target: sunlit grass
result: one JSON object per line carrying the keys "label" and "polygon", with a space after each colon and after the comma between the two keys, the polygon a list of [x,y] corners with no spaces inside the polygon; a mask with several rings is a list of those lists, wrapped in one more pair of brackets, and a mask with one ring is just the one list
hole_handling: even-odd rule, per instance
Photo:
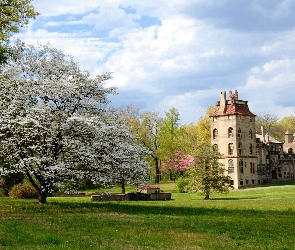
{"label": "sunlit grass", "polygon": [[[226,194],[213,194],[210,201],[204,201],[202,195],[173,193],[171,201],[128,202],[92,202],[89,197],[56,197],[48,198],[48,205],[39,205],[36,200],[23,200],[4,198],[0,198],[0,249],[156,249],[294,249],[295,243],[295,186],[273,188],[236,190]],[[169,184],[161,185],[161,189],[173,190],[173,185]]]}

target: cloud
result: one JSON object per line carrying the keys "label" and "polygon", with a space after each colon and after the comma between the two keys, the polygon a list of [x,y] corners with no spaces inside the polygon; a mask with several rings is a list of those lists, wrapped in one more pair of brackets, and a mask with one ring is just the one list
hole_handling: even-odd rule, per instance
{"label": "cloud", "polygon": [[211,0],[137,1],[132,0],[100,1],[84,1],[72,0],[56,1],[57,0],[34,1],[35,7],[41,14],[36,20],[30,23],[29,28],[17,36],[30,43],[47,42],[69,54],[73,55],[83,68],[88,69],[92,75],[107,71],[113,72],[114,80],[107,83],[107,86],[117,86],[120,94],[111,98],[115,105],[126,105],[132,103],[146,111],[158,111],[162,113],[169,110],[171,105],[175,106],[179,109],[184,121],[197,121],[198,116],[204,115],[207,107],[218,100],[220,91],[238,89],[241,99],[248,100],[251,108],[260,112],[269,110],[277,114],[292,111],[294,89],[295,21],[293,16],[295,0],[284,0],[280,1],[270,0],[254,1],[234,0],[215,1]]}
{"label": "cloud", "polygon": [[102,41],[98,38],[92,37],[81,37],[81,34],[69,33],[48,32],[48,31],[44,29],[40,29],[35,31],[27,31],[27,32],[15,35],[15,38],[18,37],[23,41],[29,44],[35,44],[40,43],[45,44],[49,43],[53,47],[62,50],[64,54],[68,55],[73,56],[76,62],[79,62],[79,65],[84,69],[94,72],[98,61],[104,61],[106,58],[109,52],[116,49],[118,45],[112,42],[106,42]]}
{"label": "cloud", "polygon": [[187,92],[182,94],[170,96],[166,96],[161,100],[156,108],[157,110],[161,109],[168,113],[171,107],[176,107],[179,111],[182,124],[193,122],[197,122],[198,118],[205,115],[208,107],[215,104],[219,97],[218,92],[219,94],[219,89],[208,89],[192,92]]}
{"label": "cloud", "polygon": [[295,25],[294,13],[295,9],[295,2],[291,0],[278,1],[274,0],[261,0],[263,1],[250,0],[246,1],[242,0],[226,0],[217,2],[213,0],[203,0],[201,1],[192,1],[187,7],[185,13],[196,18],[205,20],[217,27],[236,30],[240,32],[264,32],[288,30],[293,29]]}
{"label": "cloud", "polygon": [[254,104],[253,107],[257,113],[265,111],[271,113],[275,113],[280,114],[282,110],[292,110],[294,107],[294,96],[293,94],[295,90],[295,59],[286,59],[284,60],[274,60],[267,62],[260,67],[256,67],[251,70],[248,74],[249,74],[247,82],[244,88],[242,89],[249,101],[249,102]]}

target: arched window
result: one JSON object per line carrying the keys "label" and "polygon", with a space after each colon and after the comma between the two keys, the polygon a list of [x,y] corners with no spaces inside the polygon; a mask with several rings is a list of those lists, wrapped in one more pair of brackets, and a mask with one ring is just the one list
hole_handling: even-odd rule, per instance
{"label": "arched window", "polygon": [[243,143],[239,142],[238,147],[238,154],[241,155],[242,153],[242,144]]}
{"label": "arched window", "polygon": [[253,154],[253,145],[251,143],[249,146],[249,150],[251,155]]}
{"label": "arched window", "polygon": [[233,143],[229,143],[228,146],[228,155],[233,155],[233,150],[234,148]]}
{"label": "arched window", "polygon": [[234,173],[234,163],[232,159],[229,159],[228,162],[228,172],[229,174]]}
{"label": "arched window", "polygon": [[237,135],[239,139],[240,138],[242,137],[242,133],[240,128],[239,127]]}
{"label": "arched window", "polygon": [[233,128],[229,127],[231,128],[228,128],[228,138],[232,138],[233,136]]}
{"label": "arched window", "polygon": [[213,151],[218,152],[218,145],[216,144],[215,143],[212,147]]}
{"label": "arched window", "polygon": [[250,129],[249,132],[249,138],[251,138],[252,140],[253,136],[252,129]]}
{"label": "arched window", "polygon": [[213,131],[213,139],[217,139],[218,135],[218,131],[219,130],[215,129]]}

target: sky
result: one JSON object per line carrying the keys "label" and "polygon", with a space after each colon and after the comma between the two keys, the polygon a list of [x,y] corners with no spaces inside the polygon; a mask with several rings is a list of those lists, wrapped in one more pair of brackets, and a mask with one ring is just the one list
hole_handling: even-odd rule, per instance
{"label": "sky", "polygon": [[250,109],[254,114],[270,113],[280,118],[295,114],[295,16],[295,0],[224,0],[220,1],[212,0],[103,0],[34,0],[33,5],[40,14],[35,20],[30,20],[29,26],[14,36],[30,44],[49,43],[68,55],[72,55],[82,68],[89,71],[92,76],[106,72],[113,72],[113,79],[105,84],[117,88],[118,95],[110,96],[112,106],[123,107],[131,104],[145,111],[159,112],[161,117],[173,107],[178,108],[181,124],[196,123],[200,117],[205,115],[207,108],[220,99],[220,92],[234,90],[238,91],[240,100],[248,101]]}

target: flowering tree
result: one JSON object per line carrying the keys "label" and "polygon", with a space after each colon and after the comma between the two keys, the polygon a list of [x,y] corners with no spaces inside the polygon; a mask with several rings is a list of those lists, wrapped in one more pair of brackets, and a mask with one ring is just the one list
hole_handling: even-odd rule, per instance
{"label": "flowering tree", "polygon": [[23,173],[29,180],[39,193],[39,202],[44,204],[51,187],[70,181],[74,182],[79,179],[91,178],[94,182],[107,183],[115,181],[119,175],[122,164],[118,160],[126,158],[122,149],[129,147],[135,152],[140,151],[132,160],[142,163],[141,168],[146,169],[141,159],[144,150],[133,147],[133,138],[127,129],[121,127],[114,116],[106,111],[107,95],[114,93],[114,88],[104,88],[103,83],[112,78],[109,73],[90,78],[88,72],[82,71],[74,61],[57,50],[46,45],[41,45],[37,47],[26,45],[18,41],[12,49],[13,55],[7,65],[1,66],[0,71],[0,135],[1,141],[0,148],[4,164],[1,169],[1,174],[16,173]]}
{"label": "flowering tree", "polygon": [[[137,137],[132,134],[128,125],[123,115],[116,110],[108,111],[108,116],[100,128],[98,137],[93,145],[97,157],[96,161],[102,162],[104,170],[100,172],[95,172],[91,175],[102,174],[108,177],[108,182],[120,184],[122,193],[125,193],[125,184],[133,184],[137,186],[140,184],[145,184],[149,182],[149,167],[145,159],[150,153],[146,148],[137,144]],[[97,176],[99,177],[94,179],[100,179],[104,180],[106,178],[100,178],[103,176]]]}
{"label": "flowering tree", "polygon": [[168,160],[163,164],[162,169],[162,170],[167,172],[167,170],[170,174],[181,173],[185,170],[187,170],[191,167],[193,162],[194,162],[194,157],[190,155],[186,155],[180,150],[176,150],[174,153],[174,157]]}

